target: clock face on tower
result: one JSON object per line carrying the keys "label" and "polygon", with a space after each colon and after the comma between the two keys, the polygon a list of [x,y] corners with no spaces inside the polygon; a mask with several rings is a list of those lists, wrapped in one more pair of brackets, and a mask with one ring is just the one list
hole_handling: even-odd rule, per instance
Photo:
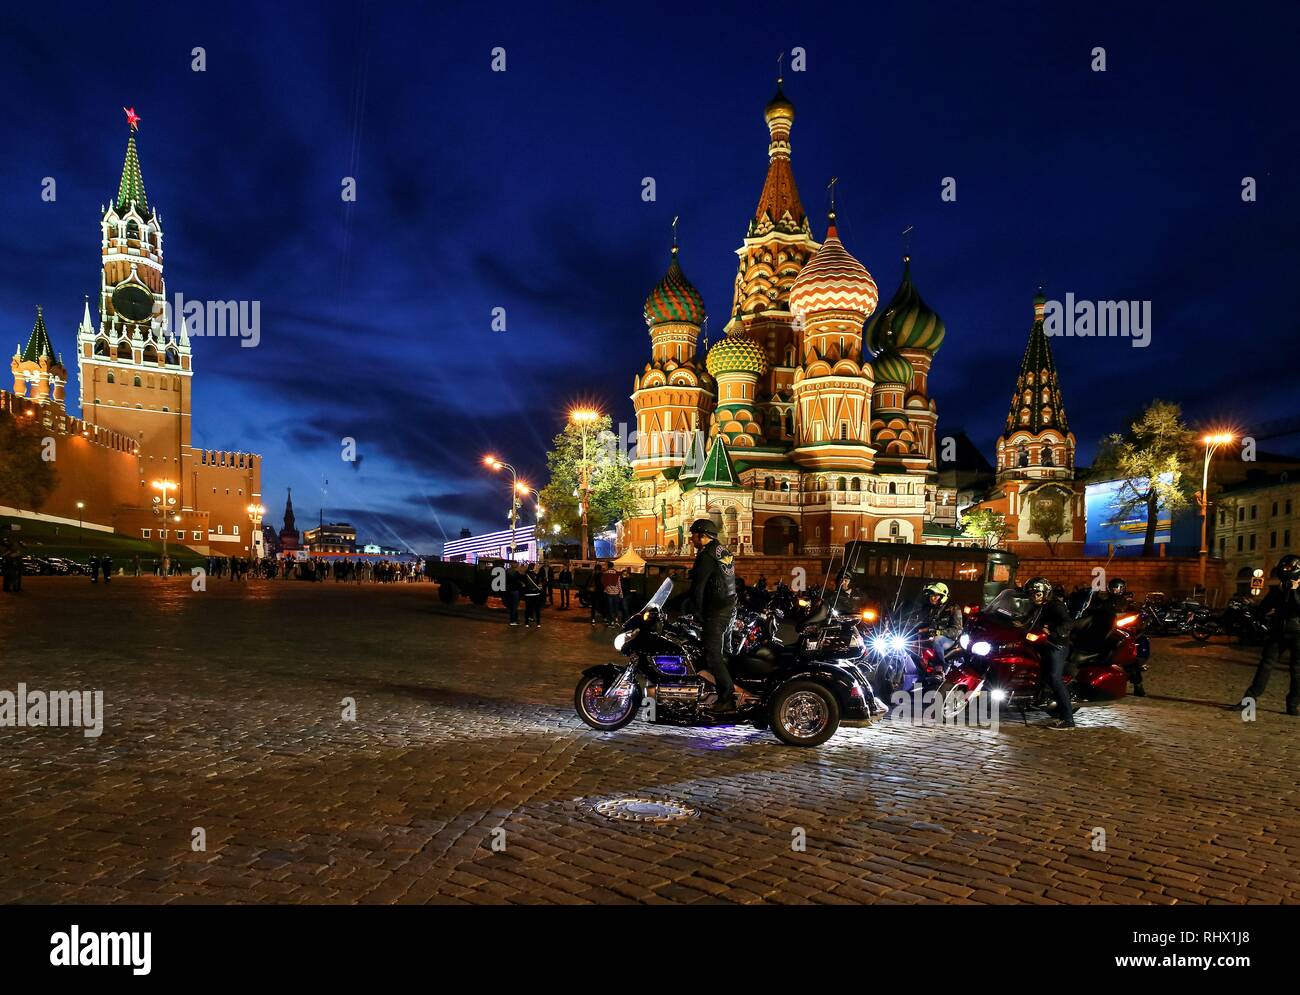
{"label": "clock face on tower", "polygon": [[149,319],[153,311],[154,299],[148,288],[139,283],[127,281],[115,288],[112,294],[113,307],[117,314],[130,321],[141,322]]}

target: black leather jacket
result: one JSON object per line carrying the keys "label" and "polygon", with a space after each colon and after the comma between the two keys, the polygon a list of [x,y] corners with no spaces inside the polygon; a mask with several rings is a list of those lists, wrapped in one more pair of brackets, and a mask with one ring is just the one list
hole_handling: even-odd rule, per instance
{"label": "black leather jacket", "polygon": [[715,539],[698,551],[689,575],[690,585],[688,591],[674,601],[681,610],[693,614],[702,621],[709,616],[734,613],[737,601],[733,554]]}
{"label": "black leather jacket", "polygon": [[1274,635],[1300,633],[1300,589],[1293,589],[1285,582],[1280,586],[1272,587],[1259,606],[1259,613],[1268,619],[1270,632]]}

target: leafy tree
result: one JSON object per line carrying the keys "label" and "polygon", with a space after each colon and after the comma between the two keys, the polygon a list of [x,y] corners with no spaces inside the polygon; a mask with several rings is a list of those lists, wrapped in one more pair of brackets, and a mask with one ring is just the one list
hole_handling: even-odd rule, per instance
{"label": "leafy tree", "polygon": [[1155,555],[1155,540],[1161,511],[1173,513],[1187,506],[1191,498],[1190,488],[1195,476],[1193,468],[1195,436],[1182,421],[1180,408],[1177,404],[1156,400],[1151,403],[1131,426],[1127,435],[1113,434],[1105,439],[1093,469],[1093,476],[1099,479],[1118,479],[1121,483],[1114,500],[1113,511],[1119,517],[1142,513],[1146,519],[1143,556]]}
{"label": "leafy tree", "polygon": [[1055,545],[1058,538],[1067,531],[1066,508],[1064,496],[1057,490],[1039,492],[1032,496],[1030,518],[1028,529],[1029,534],[1042,538],[1052,556],[1055,556]]}
{"label": "leafy tree", "polygon": [[1008,538],[1009,530],[1003,513],[988,508],[978,508],[964,515],[962,519],[963,535],[981,540],[986,548],[995,548]]}
{"label": "leafy tree", "polygon": [[[591,472],[589,502],[589,532],[592,537],[630,514],[635,506],[632,468],[627,455],[619,450],[619,438],[612,430],[611,417],[603,415],[586,428],[586,459]],[[582,427],[569,421],[562,432],[555,437],[546,459],[550,476],[548,484],[542,489],[540,499],[548,529],[558,525],[563,536],[578,536],[581,531],[581,472],[584,456]]]}
{"label": "leafy tree", "polygon": [[55,487],[57,479],[53,463],[43,458],[42,433],[38,426],[22,423],[7,412],[0,411],[0,502],[19,508],[35,511],[40,509]]}

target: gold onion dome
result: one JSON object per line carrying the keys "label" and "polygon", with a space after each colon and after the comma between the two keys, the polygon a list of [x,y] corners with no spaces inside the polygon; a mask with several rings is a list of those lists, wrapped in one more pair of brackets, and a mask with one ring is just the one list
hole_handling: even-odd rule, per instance
{"label": "gold onion dome", "polygon": [[879,296],[877,284],[864,266],[846,250],[838,237],[833,212],[825,241],[802,270],[789,291],[789,305],[792,313],[808,315],[833,311],[857,313],[865,320],[875,311]]}
{"label": "gold onion dome", "polygon": [[794,106],[783,93],[782,85],[783,80],[778,77],[776,93],[766,106],[764,110],[764,118],[770,124],[775,120],[793,121],[795,114]]}
{"label": "gold onion dome", "polygon": [[715,377],[729,373],[748,373],[758,376],[767,372],[768,364],[765,352],[761,345],[748,333],[741,332],[736,334],[726,336],[710,348],[706,360],[706,367],[709,373]]}
{"label": "gold onion dome", "polygon": [[650,293],[645,302],[643,313],[647,326],[652,328],[658,325],[677,322],[700,326],[705,318],[705,308],[701,294],[685,277],[678,260],[678,249],[674,245],[669,267],[666,274]]}
{"label": "gold onion dome", "polygon": [[[910,279],[910,257],[905,256],[903,280],[884,312],[876,316],[865,330],[866,343],[871,350],[880,351],[890,347],[924,349],[932,354],[938,352],[946,333],[946,327],[940,316],[924,302]],[[884,315],[893,312],[892,334],[886,334]]]}

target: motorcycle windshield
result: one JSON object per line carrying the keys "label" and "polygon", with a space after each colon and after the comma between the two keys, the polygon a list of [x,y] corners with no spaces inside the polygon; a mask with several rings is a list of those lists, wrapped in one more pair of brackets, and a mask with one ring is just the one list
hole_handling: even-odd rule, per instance
{"label": "motorcycle windshield", "polygon": [[654,609],[662,610],[672,592],[673,586],[673,582],[671,578],[666,578],[660,587],[652,597],[645,605],[643,610]]}
{"label": "motorcycle windshield", "polygon": [[1028,618],[1032,607],[1032,601],[1028,596],[1016,590],[1009,589],[1001,592],[993,599],[984,611],[987,615],[1005,620],[1016,622],[1021,622]]}

